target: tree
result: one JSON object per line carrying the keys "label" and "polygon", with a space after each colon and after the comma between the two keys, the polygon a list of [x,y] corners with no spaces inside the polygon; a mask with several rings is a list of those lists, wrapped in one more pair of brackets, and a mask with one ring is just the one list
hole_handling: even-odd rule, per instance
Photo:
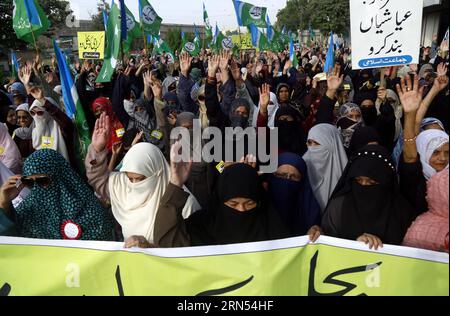
{"label": "tree", "polygon": [[324,32],[328,33],[332,31],[336,33],[349,34],[350,18],[349,0],[288,0],[286,7],[279,11],[277,18],[276,28],[281,29],[284,25],[287,30],[291,30],[294,31],[298,29],[303,30],[308,30],[310,25],[315,29],[319,29]]}
{"label": "tree", "polygon": [[349,0],[311,0],[308,5],[310,12],[314,12],[311,16],[311,21],[313,28],[319,29],[324,32],[329,33],[332,31],[338,34],[349,34],[350,26],[350,15]]}
{"label": "tree", "polygon": [[105,29],[104,25],[103,10],[105,10],[109,15],[110,9],[110,5],[105,1],[107,0],[101,0],[97,5],[97,13],[91,15],[92,23],[92,27],[94,31],[104,31]]}
{"label": "tree", "polygon": [[309,8],[308,4],[309,0],[288,0],[285,8],[279,11],[277,15],[277,19],[276,28],[280,30],[285,26],[287,30],[308,29],[310,22],[311,17],[309,12]]}
{"label": "tree", "polygon": [[[17,39],[16,35],[13,28],[13,11],[14,7],[13,2],[8,0],[0,2],[0,20],[2,24],[0,28],[0,45],[4,46],[7,49],[23,49],[27,47],[27,43]],[[54,30],[66,22],[67,16],[71,14],[69,2],[64,0],[38,0],[39,5],[43,8],[43,10],[47,15],[52,25],[48,32],[47,32],[42,35],[49,37],[53,34],[52,29]]]}

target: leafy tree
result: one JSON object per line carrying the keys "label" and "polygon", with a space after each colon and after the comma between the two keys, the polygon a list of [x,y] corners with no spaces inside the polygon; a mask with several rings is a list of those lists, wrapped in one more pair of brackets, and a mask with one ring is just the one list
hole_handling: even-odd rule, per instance
{"label": "leafy tree", "polygon": [[327,33],[333,32],[339,34],[349,34],[350,26],[350,15],[349,0],[311,0],[308,6],[310,11],[314,13],[311,16],[311,22],[313,27]]}
{"label": "leafy tree", "polygon": [[[0,28],[0,46],[4,46],[6,50],[11,49],[23,49],[27,47],[27,43],[18,39],[13,28],[13,10],[14,8],[13,1],[0,1],[0,20],[2,24]],[[42,35],[49,37],[55,33],[52,31],[65,23],[67,16],[71,14],[69,2],[64,0],[38,0],[39,5],[43,8],[43,10],[47,15],[52,25],[48,32],[47,32]]]}
{"label": "leafy tree", "polygon": [[277,15],[277,22],[276,27],[280,30],[284,25],[288,31],[289,29],[293,31],[298,29],[303,30],[307,30],[310,25],[315,29],[319,29],[325,33],[328,33],[332,31],[336,33],[349,34],[350,18],[349,0],[288,0],[286,7],[279,11]]}
{"label": "leafy tree", "polygon": [[97,5],[97,13],[95,14],[91,14],[92,24],[92,29],[95,31],[104,31],[105,29],[104,25],[103,10],[106,10],[107,14],[108,13],[110,12],[110,5],[105,1],[107,0],[101,0]]}
{"label": "leafy tree", "polygon": [[308,4],[309,0],[288,0],[285,8],[279,11],[277,15],[277,19],[276,28],[280,30],[285,26],[287,30],[308,29],[310,22],[310,17],[309,8]]}

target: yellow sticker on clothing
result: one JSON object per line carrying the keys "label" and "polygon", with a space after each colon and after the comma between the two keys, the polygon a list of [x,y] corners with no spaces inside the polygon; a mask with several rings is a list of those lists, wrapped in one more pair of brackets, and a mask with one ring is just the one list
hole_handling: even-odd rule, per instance
{"label": "yellow sticker on clothing", "polygon": [[216,169],[220,172],[218,173],[223,173],[223,172],[225,168],[225,163],[226,162],[222,161],[220,163],[216,165]]}
{"label": "yellow sticker on clothing", "polygon": [[5,148],[0,146],[0,155],[1,155],[5,152]]}
{"label": "yellow sticker on clothing", "polygon": [[54,138],[52,137],[42,136],[41,141],[41,149],[53,149],[54,145]]}
{"label": "yellow sticker on clothing", "polygon": [[116,132],[116,134],[118,138],[122,138],[125,133],[125,129],[123,128],[119,129],[117,129]]}
{"label": "yellow sticker on clothing", "polygon": [[151,136],[158,140],[161,140],[163,136],[163,133],[161,131],[157,130],[153,130],[151,133]]}

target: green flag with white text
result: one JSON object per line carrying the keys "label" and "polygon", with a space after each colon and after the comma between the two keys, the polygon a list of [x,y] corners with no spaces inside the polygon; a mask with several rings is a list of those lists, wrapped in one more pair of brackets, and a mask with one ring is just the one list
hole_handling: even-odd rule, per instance
{"label": "green flag with white text", "polygon": [[123,42],[123,45],[124,53],[128,53],[131,47],[131,45],[134,39],[142,37],[142,33],[140,27],[140,26],[136,21],[134,16],[132,12],[126,6],[127,34],[127,40]]}
{"label": "green flag with white text", "polygon": [[139,0],[139,11],[141,22],[145,31],[153,36],[158,36],[159,34],[162,21],[162,18],[158,16],[152,5],[150,4],[148,0]]}
{"label": "green flag with white text", "polygon": [[267,8],[263,7],[254,6],[254,5],[237,0],[233,0],[233,2],[235,9],[239,26],[249,26],[253,23],[256,27],[267,28]]}
{"label": "green flag with white text", "polygon": [[38,5],[36,0],[14,0],[13,21],[13,28],[18,38],[29,43],[34,43],[35,40],[51,26],[51,24],[49,20],[40,6]]}
{"label": "green flag with white text", "polygon": [[107,45],[105,51],[105,56],[103,66],[100,73],[97,78],[96,82],[101,83],[110,82],[115,70],[120,53],[121,29],[120,10],[116,3],[113,3],[109,16],[106,34]]}

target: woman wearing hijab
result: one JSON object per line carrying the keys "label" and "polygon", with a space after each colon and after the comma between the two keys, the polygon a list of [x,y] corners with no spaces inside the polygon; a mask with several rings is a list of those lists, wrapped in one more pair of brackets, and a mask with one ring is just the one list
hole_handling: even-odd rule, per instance
{"label": "woman wearing hijab", "polygon": [[384,243],[396,245],[401,244],[408,228],[415,217],[415,211],[403,197],[400,192],[396,171],[388,151],[379,145],[369,145],[358,151],[350,160],[331,198],[322,218],[322,227],[324,234],[339,238],[362,241],[368,243],[376,249]]}
{"label": "woman wearing hijab", "polygon": [[298,236],[302,236],[306,234],[310,228],[316,225],[320,225],[321,219],[321,214],[320,207],[315,198],[309,182],[306,164],[299,154],[289,153],[284,153],[279,156],[278,163],[278,170],[273,174],[269,175],[268,182],[268,189],[271,201],[284,223],[290,230],[293,235]]}
{"label": "woman wearing hijab", "polygon": [[15,106],[10,106],[6,107],[1,107],[0,110],[0,123],[3,123],[7,126],[9,134],[12,136],[16,128],[18,128],[17,123],[17,119],[16,115]]}
{"label": "woman wearing hijab", "polygon": [[380,140],[378,132],[372,127],[359,126],[355,131],[352,137],[348,151],[349,155],[347,156],[352,156],[355,152],[362,148],[368,145],[380,145]]}
{"label": "woman wearing hijab", "polygon": [[20,126],[14,131],[13,138],[20,151],[22,158],[25,159],[29,156],[34,152],[32,136],[33,124],[33,119],[29,112],[29,104],[25,103],[18,106],[16,110],[17,121]]}
{"label": "woman wearing hijab", "polygon": [[359,106],[353,103],[347,103],[343,104],[339,110],[339,117],[337,121],[336,125],[342,136],[343,142],[344,147],[348,150],[355,130],[363,124],[362,114]]}
{"label": "woman wearing hijab", "polygon": [[102,113],[106,113],[110,119],[111,131],[107,146],[107,150],[111,150],[113,145],[117,143],[120,143],[125,132],[125,129],[122,124],[113,111],[111,102],[108,98],[100,97],[95,100],[92,105],[92,109],[94,113],[95,117],[99,118]]}
{"label": "woman wearing hijab", "polygon": [[21,157],[20,152],[16,144],[8,133],[8,129],[4,123],[0,123],[0,161],[9,169],[16,174],[21,174]]}
{"label": "woman wearing hijab", "polygon": [[[126,247],[130,247],[141,242],[152,245],[154,238],[155,216],[163,195],[169,182],[169,167],[161,151],[154,145],[147,143],[140,143],[132,147],[125,156],[120,172],[108,172],[107,153],[106,148],[110,133],[110,124],[107,115],[103,113],[96,123],[95,130],[85,163],[88,181],[98,195],[104,200],[110,201],[112,212],[116,220],[121,226],[123,235],[126,241]],[[193,196],[190,195],[183,212],[185,218],[200,208]]]}
{"label": "woman wearing hijab", "polygon": [[[155,246],[160,247],[181,247],[230,244],[280,239],[289,237],[290,233],[274,210],[269,208],[264,196],[262,184],[255,169],[245,164],[235,164],[226,168],[219,178],[213,200],[209,208],[195,213],[187,219],[183,219],[181,211],[189,195],[182,190],[183,183],[189,175],[189,166],[183,163],[177,164],[171,163],[171,181],[162,199],[161,205],[157,212],[155,226]],[[177,149],[176,144],[172,149],[172,153]]]}
{"label": "woman wearing hijab", "polygon": [[295,153],[301,155],[305,154],[307,150],[306,141],[307,140],[302,128],[300,114],[294,109],[290,107],[282,107],[277,110],[275,117],[275,127],[278,128],[278,147],[280,153],[285,152],[290,152]]}
{"label": "woman wearing hijab", "polygon": [[341,136],[337,128],[329,124],[320,124],[313,127],[310,131],[308,137],[308,150],[303,158],[307,164],[309,180],[317,201],[323,213],[325,209],[329,199],[343,172],[348,161],[344,147],[342,143]]}
{"label": "woman wearing hijab", "polygon": [[[44,149],[35,152],[25,162],[22,176],[13,176],[3,185],[0,203],[1,210],[10,218],[15,218],[15,223],[20,237],[47,239],[94,240],[112,240],[112,221],[109,215],[102,207],[92,191],[71,167],[67,161],[56,151],[48,149]],[[32,191],[16,209],[10,207],[10,202],[18,196],[19,192],[25,186]]]}
{"label": "woman wearing hijab", "polygon": [[268,105],[264,104],[261,104],[261,99],[258,106],[253,113],[253,118],[252,122],[254,127],[268,127],[272,129],[275,127],[275,116],[279,108],[277,97],[274,93],[270,92],[270,97]]}
{"label": "woman wearing hijab", "polygon": [[449,135],[442,131],[431,129],[433,130],[427,130],[419,134],[417,138],[417,149],[423,169],[423,174],[428,181],[432,176],[441,171],[449,168]]}
{"label": "woman wearing hijab", "polygon": [[429,208],[428,212],[421,215],[416,219],[409,229],[403,242],[404,246],[427,249],[435,251],[444,251],[448,252],[449,232],[449,170],[447,169],[431,177],[427,184],[427,199]]}
{"label": "woman wearing hijab", "polygon": [[156,128],[156,119],[153,107],[148,104],[143,98],[133,101],[124,99],[124,107],[130,117],[130,120],[127,129],[128,130],[135,128],[143,132],[143,141],[151,143],[163,149],[162,135]]}
{"label": "woman wearing hijab", "polygon": [[75,159],[74,146],[73,148],[75,127],[71,119],[68,118],[66,114],[61,111],[56,105],[51,102],[49,98],[44,98],[42,89],[38,88],[33,88],[32,94],[35,99],[30,108],[30,113],[33,118],[35,126],[32,131],[32,137],[33,147],[35,150],[44,149],[51,149],[55,150],[63,156],[66,160],[70,162],[73,167],[77,166]]}

